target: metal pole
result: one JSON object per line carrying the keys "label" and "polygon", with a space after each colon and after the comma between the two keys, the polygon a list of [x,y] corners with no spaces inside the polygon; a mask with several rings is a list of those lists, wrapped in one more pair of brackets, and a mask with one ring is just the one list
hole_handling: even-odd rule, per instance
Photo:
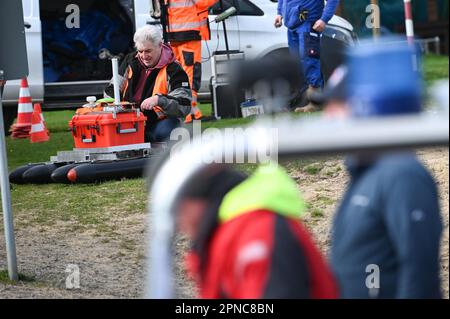
{"label": "metal pole", "polygon": [[[229,51],[229,46],[227,34],[226,25],[225,19],[222,21],[224,33],[225,44],[227,55],[227,59],[230,60]],[[222,12],[224,11],[223,8],[223,2],[222,0],[218,0],[220,1],[220,8]]]}
{"label": "metal pole", "polygon": [[[6,248],[7,256],[8,272],[10,280],[17,281],[18,277],[15,241],[14,235],[13,218],[11,204],[10,184],[8,178],[8,171],[5,135],[2,100],[3,89],[1,89],[0,94],[0,171],[0,181],[2,201],[2,206],[4,221],[4,225]],[[2,81],[4,77],[3,70],[0,70],[0,81]]]}
{"label": "metal pole", "polygon": [[116,106],[120,106],[121,97],[120,94],[119,75],[118,68],[118,59],[113,57],[112,62],[113,84],[114,92],[114,105]]}
{"label": "metal pole", "polygon": [[408,43],[412,46],[414,46],[414,29],[412,12],[411,5],[411,0],[404,0],[405,21],[406,32]]}
{"label": "metal pole", "polygon": [[437,35],[435,38],[435,53],[438,55],[442,54],[441,53],[440,48],[440,39]]}

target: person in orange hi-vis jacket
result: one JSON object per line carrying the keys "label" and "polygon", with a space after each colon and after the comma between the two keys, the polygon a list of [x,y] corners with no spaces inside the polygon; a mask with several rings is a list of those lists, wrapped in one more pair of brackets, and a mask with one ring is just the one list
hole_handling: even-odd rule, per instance
{"label": "person in orange hi-vis jacket", "polygon": [[202,115],[200,110],[197,106],[197,98],[201,83],[201,41],[210,39],[208,19],[208,8],[216,3],[219,0],[161,0],[161,7],[164,17],[167,40],[173,49],[176,57],[189,77],[192,90],[192,105],[191,112],[185,117],[185,123],[192,122],[193,119],[201,119]]}

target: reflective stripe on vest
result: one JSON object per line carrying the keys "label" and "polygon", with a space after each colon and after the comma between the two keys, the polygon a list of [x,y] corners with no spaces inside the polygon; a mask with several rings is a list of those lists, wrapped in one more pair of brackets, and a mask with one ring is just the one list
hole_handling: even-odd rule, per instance
{"label": "reflective stripe on vest", "polygon": [[206,21],[200,21],[196,22],[188,22],[175,24],[170,24],[171,30],[171,31],[182,30],[186,30],[199,29],[201,26],[206,25]]}
{"label": "reflective stripe on vest", "polygon": [[171,0],[169,4],[168,5],[169,8],[184,8],[191,7],[195,6],[195,3],[192,1],[187,0],[183,0],[177,1]]}
{"label": "reflective stripe on vest", "polygon": [[195,5],[195,1],[191,0],[165,0],[168,8],[168,28],[169,32],[199,31],[202,25],[198,15],[197,9]]}

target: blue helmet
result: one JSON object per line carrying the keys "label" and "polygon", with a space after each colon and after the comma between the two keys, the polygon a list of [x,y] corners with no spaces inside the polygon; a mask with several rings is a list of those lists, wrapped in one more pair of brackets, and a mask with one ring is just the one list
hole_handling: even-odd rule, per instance
{"label": "blue helmet", "polygon": [[423,83],[420,71],[420,64],[419,54],[409,46],[406,42],[402,42],[397,39],[391,39],[391,41],[363,42],[348,53],[347,59],[348,69],[346,93],[353,115],[357,117],[378,116],[421,112]]}

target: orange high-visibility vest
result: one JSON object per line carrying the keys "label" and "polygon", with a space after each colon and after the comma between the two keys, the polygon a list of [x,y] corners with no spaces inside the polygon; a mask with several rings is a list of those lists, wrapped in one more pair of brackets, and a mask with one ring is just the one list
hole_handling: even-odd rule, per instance
{"label": "orange high-visibility vest", "polygon": [[195,0],[164,0],[167,10],[167,33],[169,41],[178,41],[201,40],[200,33],[201,26],[206,22],[199,19],[198,12]]}
{"label": "orange high-visibility vest", "polygon": [[[168,93],[167,69],[167,68],[167,65],[160,69],[156,78],[152,93],[152,96],[156,94],[167,95]],[[128,67],[126,74],[127,81],[125,83],[124,90],[122,96],[126,96],[126,92],[128,88],[128,83],[131,78],[132,78],[133,74],[132,68]],[[167,117],[165,115],[164,113],[160,107],[157,106],[153,108],[159,119],[163,119]]]}
{"label": "orange high-visibility vest", "polygon": [[[157,94],[166,95],[168,94],[168,90],[167,71],[167,65],[160,69],[160,70],[155,81],[155,83],[152,94],[153,95]],[[159,106],[155,106],[153,109],[157,115],[159,120],[166,118],[165,114]]]}

